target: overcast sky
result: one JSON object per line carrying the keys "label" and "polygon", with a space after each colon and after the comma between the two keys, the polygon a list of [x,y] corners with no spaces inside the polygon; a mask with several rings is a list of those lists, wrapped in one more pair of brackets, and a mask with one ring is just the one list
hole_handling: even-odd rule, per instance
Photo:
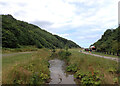
{"label": "overcast sky", "polygon": [[120,0],[0,0],[0,14],[9,14],[13,15],[16,19],[28,22],[36,25],[52,33],[71,40],[75,42],[82,47],[88,47],[99,39],[100,39],[102,34],[106,31],[106,29],[116,28],[118,25],[118,1]]}

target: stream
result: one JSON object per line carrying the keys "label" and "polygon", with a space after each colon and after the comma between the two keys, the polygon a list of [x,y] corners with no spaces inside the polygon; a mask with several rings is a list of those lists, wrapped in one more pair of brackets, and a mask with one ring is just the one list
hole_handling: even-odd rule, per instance
{"label": "stream", "polygon": [[51,82],[50,80],[49,84],[76,84],[74,80],[74,76],[69,74],[65,73],[65,69],[64,65],[65,67],[65,62],[61,60],[57,59],[54,59],[49,61],[50,65],[49,71],[50,69]]}

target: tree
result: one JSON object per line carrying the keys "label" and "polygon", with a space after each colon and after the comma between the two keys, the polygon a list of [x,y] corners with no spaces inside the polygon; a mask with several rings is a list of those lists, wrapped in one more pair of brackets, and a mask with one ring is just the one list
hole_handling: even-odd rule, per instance
{"label": "tree", "polygon": [[2,46],[5,47],[14,48],[19,47],[19,45],[17,40],[13,33],[12,33],[9,31],[4,31],[2,35]]}

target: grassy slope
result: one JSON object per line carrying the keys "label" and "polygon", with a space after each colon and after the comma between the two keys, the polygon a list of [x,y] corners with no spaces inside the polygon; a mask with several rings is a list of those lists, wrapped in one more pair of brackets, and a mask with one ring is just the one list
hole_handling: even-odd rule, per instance
{"label": "grassy slope", "polygon": [[[114,81],[115,77],[117,77],[117,74],[114,72],[116,71],[118,67],[118,63],[114,61],[102,58],[94,57],[96,56],[86,55],[85,54],[78,52],[78,50],[76,49],[70,49],[69,51],[73,54],[69,57],[69,61],[68,63],[69,65],[74,64],[78,65],[77,66],[77,70],[79,70],[83,72],[89,72],[87,71],[92,72],[93,72],[97,70],[99,70],[101,74],[104,74],[104,79],[102,81],[103,84],[112,84],[116,81]],[[112,74],[111,72],[112,70]]]}
{"label": "grassy slope", "polygon": [[38,84],[42,83],[41,84],[46,82],[49,78],[49,71],[48,66],[49,66],[48,62],[48,58],[50,55],[50,51],[46,49],[41,49],[33,53],[23,54],[16,55],[12,56],[3,57],[2,62],[3,60],[2,65],[2,80],[3,78],[2,83],[5,84],[13,84],[17,83],[22,84],[30,84],[28,83],[34,84]]}

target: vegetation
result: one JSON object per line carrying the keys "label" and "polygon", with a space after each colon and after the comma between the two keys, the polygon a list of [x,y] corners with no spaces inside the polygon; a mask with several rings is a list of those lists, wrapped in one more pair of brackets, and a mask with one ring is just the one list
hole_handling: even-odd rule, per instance
{"label": "vegetation", "polygon": [[37,51],[32,53],[19,54],[10,56],[3,56],[2,67],[2,84],[46,84],[44,83],[48,82],[49,78],[50,78],[49,65],[48,60],[49,60],[48,56],[49,57],[51,53],[50,52],[48,49],[41,49]]}
{"label": "vegetation", "polygon": [[66,71],[73,73],[75,78],[76,78],[77,82],[77,83],[87,85],[91,85],[96,84],[94,85],[107,84],[114,84],[118,83],[118,76],[119,72],[118,67],[118,63],[114,61],[102,58],[99,58],[94,56],[88,55],[78,52],[78,49],[68,49],[70,50],[66,52],[72,53],[68,56],[66,56],[65,52],[67,51],[61,51],[65,53],[63,54],[62,52],[61,54],[58,52],[60,55],[59,55],[63,60],[63,56],[66,62],[67,61],[68,66],[66,67]]}
{"label": "vegetation", "polygon": [[40,28],[39,27],[32,24],[30,24],[26,22],[17,20],[10,15],[2,15],[2,46],[6,48],[18,48],[24,46],[33,45],[31,46],[36,46],[38,48],[52,48],[50,49],[57,48],[64,48],[66,46],[70,48],[76,47],[75,48],[81,47],[79,46],[75,43],[69,40],[63,38],[56,35],[52,35],[52,34]]}
{"label": "vegetation", "polygon": [[21,52],[28,52],[40,50],[34,46],[22,46],[19,48],[2,48],[2,52],[3,54],[6,53],[4,54],[11,53],[16,52],[14,53]]}
{"label": "vegetation", "polygon": [[101,81],[104,77],[104,75],[101,75],[99,71],[89,72],[83,72],[80,70],[78,70],[75,75],[75,79],[76,78],[81,81],[79,82],[85,85],[100,85],[101,83]]}
{"label": "vegetation", "polygon": [[48,60],[55,58],[59,58],[63,60],[65,60],[66,64],[67,64],[66,71],[69,72],[73,73],[75,78],[76,78],[77,83],[86,85],[90,85],[95,84],[95,85],[106,84],[117,84],[118,82],[118,77],[117,79],[119,72],[118,67],[118,63],[114,61],[102,58],[99,58],[94,56],[88,55],[78,52],[79,49],[71,49],[67,50],[59,49],[53,49],[52,51],[47,49],[40,49],[36,51],[35,52],[19,54],[12,56],[3,56],[2,69],[3,73],[2,76],[3,80],[2,83],[5,84],[44,84],[48,82],[49,82],[50,77],[49,66]]}
{"label": "vegetation", "polygon": [[119,36],[120,31],[120,27],[119,27],[115,29],[110,29],[106,30],[104,34],[102,35],[101,39],[100,39],[96,42],[93,44],[97,49],[97,52],[104,52],[115,55],[115,54],[119,55],[120,51],[120,45],[119,47],[120,43],[120,34]]}

